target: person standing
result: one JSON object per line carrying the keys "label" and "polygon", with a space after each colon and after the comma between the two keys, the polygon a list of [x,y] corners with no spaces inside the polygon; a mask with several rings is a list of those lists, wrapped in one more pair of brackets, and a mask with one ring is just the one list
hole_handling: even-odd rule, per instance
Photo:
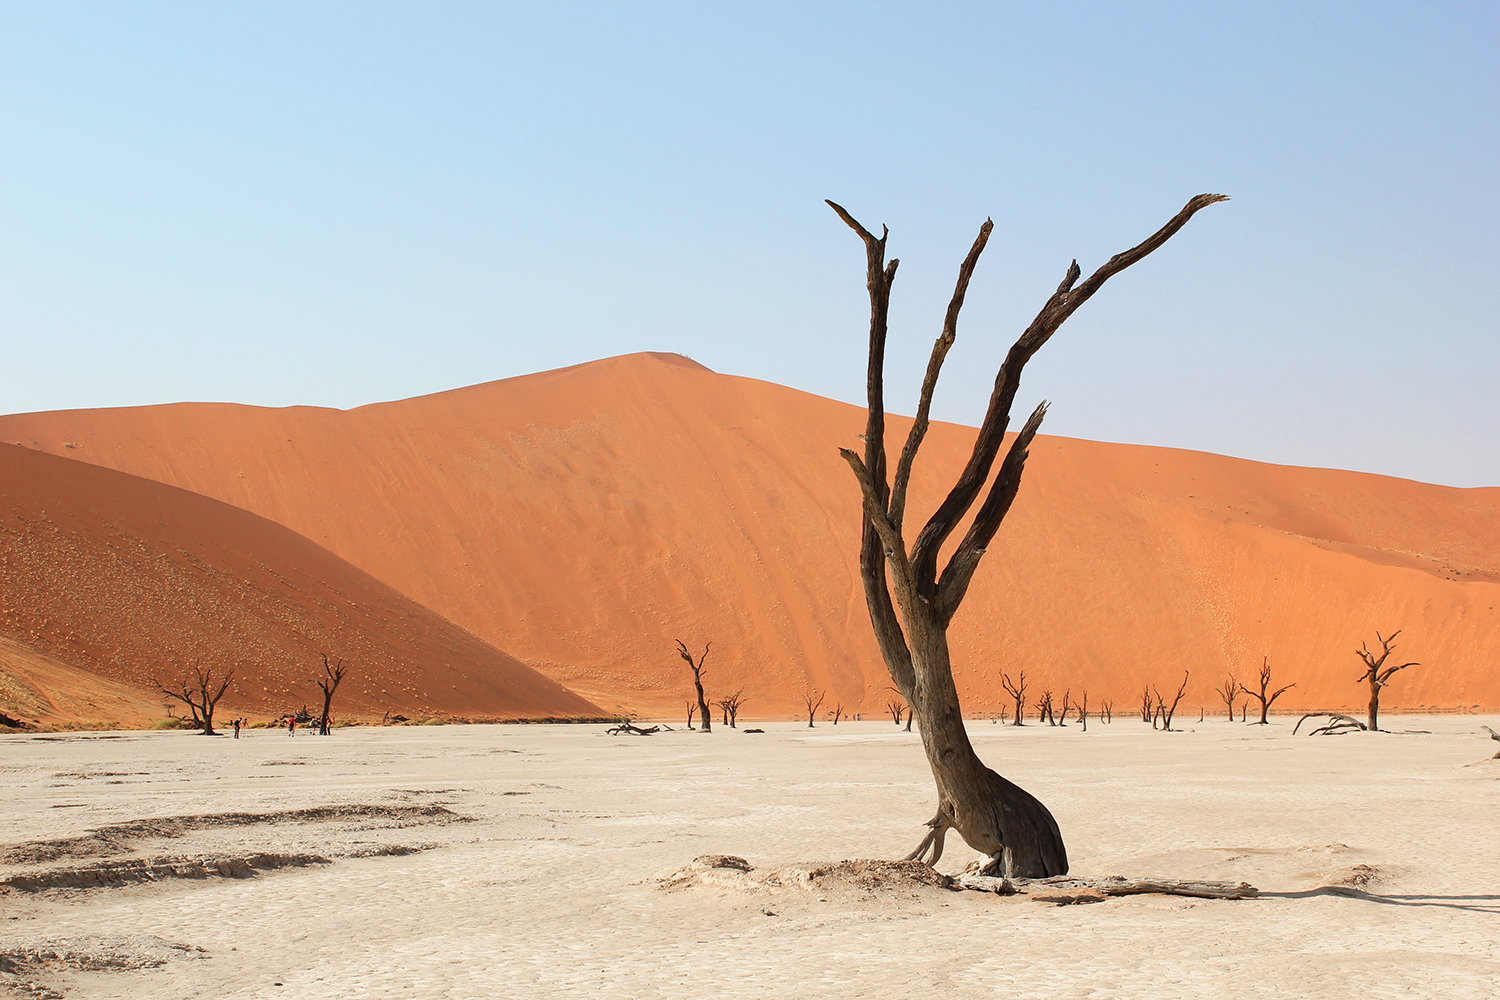
{"label": "person standing", "polygon": [[234,732],[234,739],[238,740],[240,737],[240,732],[242,723],[242,719],[237,717],[232,723]]}

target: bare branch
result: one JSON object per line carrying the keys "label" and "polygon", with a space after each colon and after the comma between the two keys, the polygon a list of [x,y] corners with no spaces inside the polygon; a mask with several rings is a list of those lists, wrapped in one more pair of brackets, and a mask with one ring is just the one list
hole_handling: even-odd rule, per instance
{"label": "bare branch", "polygon": [[1008,426],[1010,412],[1024,366],[1070,315],[1099,289],[1110,277],[1144,258],[1172,237],[1198,210],[1228,198],[1214,193],[1195,196],[1173,219],[1141,244],[1113,257],[1080,286],[1073,288],[1075,261],[1066,278],[1011,349],[998,372],[988,408],[968,462],[960,478],[918,536],[911,552],[914,578],[927,597],[936,589],[936,566],[940,548],[974,502],[985,483]]}
{"label": "bare branch", "polygon": [[1045,401],[1037,407],[1015,439],[985,501],[964,538],[950,559],[938,584],[936,605],[941,623],[946,625],[958,609],[981,559],[1016,497],[1029,448],[1045,415],[1048,405]]}
{"label": "bare branch", "polygon": [[955,289],[948,308],[941,333],[934,344],[922,385],[916,416],[899,459],[893,485],[890,512],[891,521],[899,529],[903,522],[907,489],[914,459],[930,423],[929,417],[932,398],[945,356],[955,340],[957,320],[975,267],[993,229],[993,222],[987,218],[961,266]]}

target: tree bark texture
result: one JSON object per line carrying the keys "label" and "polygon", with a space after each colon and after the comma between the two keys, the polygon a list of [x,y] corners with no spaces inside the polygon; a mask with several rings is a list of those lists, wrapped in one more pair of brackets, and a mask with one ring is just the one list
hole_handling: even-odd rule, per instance
{"label": "tree bark texture", "polygon": [[[908,549],[903,531],[908,485],[914,461],[928,427],[932,396],[945,356],[955,340],[957,321],[975,267],[994,227],[987,219],[966,256],[924,376],[915,417],[891,479],[887,467],[883,379],[890,289],[900,261],[885,259],[888,229],[877,239],[838,204],[827,203],[865,243],[870,314],[867,389],[868,404],[863,456],[847,448],[840,451],[859,483],[865,507],[860,556],[861,577],[873,629],[890,676],[918,724],[937,790],[937,807],[927,834],[909,859],[939,860],[947,831],[955,829],[970,847],[997,860],[1002,876],[1046,877],[1066,874],[1069,864],[1056,820],[1038,799],[982,764],[967,736],[953,679],[947,631],[985,551],[1015,499],[1027,454],[1048,405],[1038,405],[1000,458],[1022,369],[1060,325],[1111,277],[1163,245],[1197,211],[1226,197],[1206,194],[1193,198],[1172,220],[1141,244],[1112,258],[1081,284],[1077,261],[1012,348],[998,371],[988,407],[967,463],[955,484]],[[979,506],[967,530],[940,569],[940,551],[977,501]]]}

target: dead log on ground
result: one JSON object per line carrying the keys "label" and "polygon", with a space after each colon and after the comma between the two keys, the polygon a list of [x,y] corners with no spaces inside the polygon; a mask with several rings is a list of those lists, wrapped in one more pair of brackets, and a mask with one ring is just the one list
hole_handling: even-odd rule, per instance
{"label": "dead log on ground", "polygon": [[1303,721],[1313,717],[1327,717],[1330,721],[1323,726],[1310,730],[1310,735],[1329,735],[1358,730],[1363,731],[1367,729],[1366,724],[1348,716],[1335,713],[1308,713],[1302,717],[1294,727],[1293,733],[1295,736]]}

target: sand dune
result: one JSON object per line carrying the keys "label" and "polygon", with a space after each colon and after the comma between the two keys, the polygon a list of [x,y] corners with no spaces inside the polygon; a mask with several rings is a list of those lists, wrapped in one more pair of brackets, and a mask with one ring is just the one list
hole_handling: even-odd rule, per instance
{"label": "sand dune", "polygon": [[380,716],[389,708],[407,713],[524,716],[599,715],[601,710],[299,535],[240,509],[153,481],[0,444],[0,560],[0,695],[12,713],[51,724],[111,721],[138,723],[163,717],[153,679],[170,683],[193,663],[237,672],[219,718],[237,710],[268,715],[322,702],[312,678],[322,673],[321,651],[348,662],[350,672],[337,694],[336,713]]}
{"label": "sand dune", "polygon": [[[197,404],[0,416],[0,440],[169,483],[251,511],[292,529],[595,702],[654,714],[681,712],[689,685],[672,640],[712,645],[707,677],[711,695],[744,688],[747,714],[791,715],[810,688],[850,711],[879,712],[890,696],[857,586],[857,489],[835,450],[863,430],[861,409],[753,380],[718,375],[680,356],[642,354],[349,411]],[[1278,683],[1297,682],[1278,708],[1361,706],[1356,647],[1401,628],[1398,655],[1423,663],[1397,676],[1384,704],[1409,709],[1500,705],[1500,489],[1460,490],[1349,472],[1279,467],[1200,453],[1040,437],[1017,502],[980,571],[952,634],[959,683],[971,712],[997,711],[1007,703],[1000,676],[1025,670],[1032,693],[1088,690],[1092,707],[1107,699],[1120,714],[1148,683],[1167,689],[1191,672],[1183,713],[1217,705],[1213,690],[1230,671],[1247,680],[1268,656]],[[972,429],[936,425],[918,464],[910,524],[931,509],[965,456]]]}

